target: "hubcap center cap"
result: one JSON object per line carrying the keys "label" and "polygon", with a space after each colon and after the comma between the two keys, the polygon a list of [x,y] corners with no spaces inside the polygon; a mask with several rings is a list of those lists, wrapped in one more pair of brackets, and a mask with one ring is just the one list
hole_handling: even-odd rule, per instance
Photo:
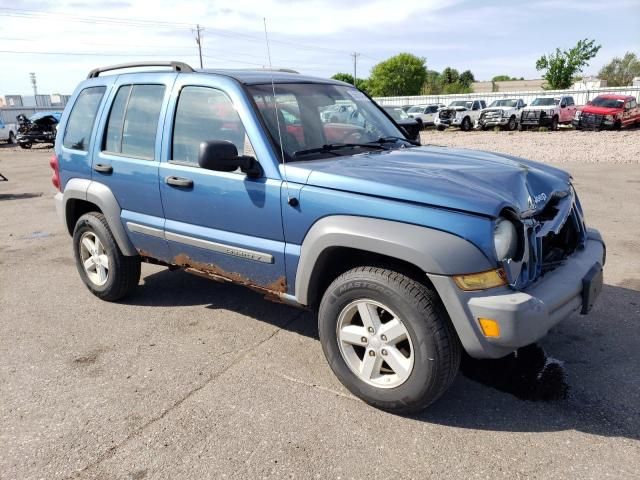
{"label": "hubcap center cap", "polygon": [[369,342],[372,348],[377,349],[381,347],[382,345],[382,344],[381,340],[376,337],[372,337]]}

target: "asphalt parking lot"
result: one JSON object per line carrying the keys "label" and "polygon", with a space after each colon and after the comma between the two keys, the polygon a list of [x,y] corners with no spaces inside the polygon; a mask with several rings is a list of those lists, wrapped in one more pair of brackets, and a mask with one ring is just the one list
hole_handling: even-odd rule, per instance
{"label": "asphalt parking lot", "polygon": [[[50,148],[25,151],[0,145],[0,172],[10,179],[0,185],[0,479],[53,479],[358,478],[555,478],[640,478],[640,239],[640,160],[637,156],[618,163],[571,162],[560,166],[572,172],[589,224],[601,230],[609,246],[604,289],[596,308],[586,317],[575,316],[558,326],[541,344],[549,355],[563,362],[569,386],[568,399],[549,402],[530,402],[459,375],[451,391],[420,416],[404,417],[377,411],[351,396],[336,380],[323,358],[313,314],[264,301],[256,292],[145,264],[138,293],[121,303],[104,303],[88,293],[75,270],[70,238],[55,214],[49,166]],[[454,145],[458,132],[445,132],[442,137]],[[472,133],[479,139],[500,137],[493,132]],[[635,143],[640,146],[640,130],[635,130]],[[574,149],[586,148],[573,141]]]}

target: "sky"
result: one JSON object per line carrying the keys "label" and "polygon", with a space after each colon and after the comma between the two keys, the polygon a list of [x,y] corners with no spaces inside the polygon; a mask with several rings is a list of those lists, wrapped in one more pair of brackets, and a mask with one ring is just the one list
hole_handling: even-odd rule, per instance
{"label": "sky", "polygon": [[535,59],[558,48],[569,49],[581,38],[594,38],[603,48],[583,73],[592,76],[612,58],[631,50],[640,56],[640,0],[511,0],[231,0],[155,1],[133,0],[0,0],[0,95],[13,94],[32,95],[29,72],[36,72],[39,93],[69,94],[91,69],[101,66],[139,60],[179,60],[199,67],[198,51],[194,35],[196,23],[204,28],[202,40],[204,68],[260,68],[268,65],[264,31],[264,18],[267,25],[273,67],[288,67],[313,76],[328,77],[337,72],[353,72],[353,52],[357,52],[358,77],[367,77],[375,64],[397,53],[406,52],[425,58],[427,67],[439,71],[448,66],[463,70],[470,69],[478,80],[489,80],[496,75],[541,78],[535,67]]}

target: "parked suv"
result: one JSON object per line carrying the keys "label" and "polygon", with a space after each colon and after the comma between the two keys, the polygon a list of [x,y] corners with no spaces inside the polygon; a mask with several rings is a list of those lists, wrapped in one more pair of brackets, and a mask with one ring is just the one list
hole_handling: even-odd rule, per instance
{"label": "parked suv", "polygon": [[618,95],[612,95],[611,94],[598,96],[577,111],[572,122],[573,126],[578,129],[618,129],[635,125],[640,124],[640,108],[637,103],[636,99],[632,96]]}
{"label": "parked suv", "polygon": [[482,109],[486,108],[486,102],[483,100],[457,100],[451,102],[448,107],[443,107],[439,110],[434,123],[437,129],[441,131],[451,126],[459,126],[461,130],[466,131],[470,130],[478,119]]}
{"label": "parked suv", "polygon": [[[553,167],[505,155],[411,144],[379,106],[350,84],[277,71],[194,70],[181,62],[159,63],[172,70],[102,75],[123,65],[94,70],[77,88],[63,114],[51,163],[56,207],[71,236],[78,273],[89,290],[99,298],[112,302],[134,292],[141,274],[141,261],[181,269],[219,281],[245,285],[269,299],[317,311],[320,342],[331,368],[347,389],[378,408],[402,412],[421,410],[442,395],[456,377],[463,349],[474,358],[499,358],[544,336],[551,327],[575,311],[587,314],[601,288],[605,249],[600,233],[585,226],[582,209],[568,173]],[[362,125],[322,123],[321,114],[329,105],[349,103],[363,121]]]}
{"label": "parked suv", "polygon": [[520,117],[519,130],[525,130],[531,127],[548,127],[552,130],[557,130],[560,124],[571,124],[576,112],[576,108],[574,100],[572,96],[561,96],[557,97],[541,97],[534,99],[530,106],[523,109]]}
{"label": "parked suv", "polygon": [[407,111],[408,115],[415,119],[419,119],[424,126],[434,126],[435,118],[440,107],[445,106],[441,104],[431,104],[429,105],[419,105],[411,107]]}

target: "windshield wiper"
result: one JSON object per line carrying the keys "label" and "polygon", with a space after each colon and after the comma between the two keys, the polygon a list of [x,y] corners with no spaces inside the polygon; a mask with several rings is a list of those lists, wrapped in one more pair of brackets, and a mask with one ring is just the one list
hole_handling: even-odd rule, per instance
{"label": "windshield wiper", "polygon": [[293,157],[298,157],[304,155],[318,153],[331,153],[337,155],[334,151],[346,148],[364,148],[382,150],[388,149],[382,145],[374,143],[367,143],[363,144],[359,143],[350,143],[328,144],[323,145],[322,147],[299,150],[293,153]]}
{"label": "windshield wiper", "polygon": [[381,137],[374,141],[368,143],[372,144],[376,144],[381,145],[381,144],[401,141],[406,142],[414,146],[421,146],[419,145],[421,144],[416,141],[410,140],[406,138],[402,137],[390,136],[384,136],[386,137]]}

